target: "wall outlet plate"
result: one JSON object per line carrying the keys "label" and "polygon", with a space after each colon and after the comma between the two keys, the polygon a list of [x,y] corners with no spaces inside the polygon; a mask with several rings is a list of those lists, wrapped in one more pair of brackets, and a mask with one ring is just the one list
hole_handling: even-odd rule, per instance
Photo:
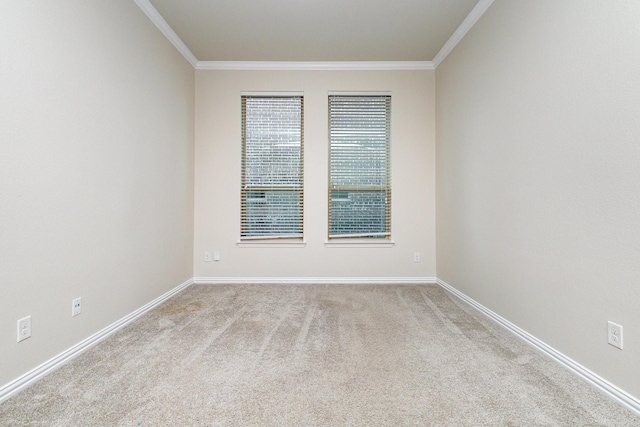
{"label": "wall outlet plate", "polygon": [[608,323],[608,343],[611,345],[621,349],[623,348],[623,336],[622,332],[623,332],[622,326],[610,321]]}
{"label": "wall outlet plate", "polygon": [[17,323],[17,343],[28,338],[31,337],[31,315],[26,317],[18,320]]}
{"label": "wall outlet plate", "polygon": [[72,301],[72,317],[81,314],[81,298],[77,298]]}
{"label": "wall outlet plate", "polygon": [[206,262],[210,262],[211,260],[211,253],[209,252],[205,252],[204,257],[204,261]]}

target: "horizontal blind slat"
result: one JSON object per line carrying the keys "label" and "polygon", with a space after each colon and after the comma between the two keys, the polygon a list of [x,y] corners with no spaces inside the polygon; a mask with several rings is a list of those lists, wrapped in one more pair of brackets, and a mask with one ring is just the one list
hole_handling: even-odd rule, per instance
{"label": "horizontal blind slat", "polygon": [[350,238],[354,237],[369,238],[390,237],[391,190],[390,185],[390,96],[356,96],[330,95],[329,100],[330,175],[329,180],[329,238]]}
{"label": "horizontal blind slat", "polygon": [[241,239],[280,238],[301,238],[303,229],[302,219],[303,204],[303,98],[299,96],[242,96],[242,156],[241,221]]}

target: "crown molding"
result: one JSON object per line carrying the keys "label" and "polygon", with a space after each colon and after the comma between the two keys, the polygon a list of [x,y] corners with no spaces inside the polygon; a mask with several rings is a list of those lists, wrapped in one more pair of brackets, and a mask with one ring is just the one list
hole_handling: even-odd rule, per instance
{"label": "crown molding", "polygon": [[310,71],[335,70],[346,70],[350,71],[357,70],[379,70],[383,71],[394,70],[431,70],[435,69],[433,62],[429,61],[350,61],[320,62],[304,61],[300,62],[288,61],[198,61],[194,68],[201,70],[306,70]]}
{"label": "crown molding", "polygon": [[432,62],[436,69],[440,64],[463,38],[492,4],[494,0],[480,0],[440,50],[433,59]]}
{"label": "crown molding", "polygon": [[348,71],[364,70],[369,71],[416,70],[434,70],[446,57],[462,39],[495,0],[480,0],[436,55],[432,61],[334,61],[322,62],[304,61],[300,62],[290,61],[199,61],[185,44],[148,0],[133,0],[148,17],[195,69],[200,70],[280,70],[337,71],[341,70]]}
{"label": "crown molding", "polygon": [[137,5],[176,48],[195,69],[198,60],[182,40],[174,31],[150,2],[147,0],[133,0]]}

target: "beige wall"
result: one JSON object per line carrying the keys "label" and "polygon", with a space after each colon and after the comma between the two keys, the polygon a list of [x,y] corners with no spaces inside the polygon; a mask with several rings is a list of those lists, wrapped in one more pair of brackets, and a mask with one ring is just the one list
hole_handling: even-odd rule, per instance
{"label": "beige wall", "polygon": [[[41,1],[3,0],[0,4],[0,276],[0,386],[56,355],[192,277],[194,70],[131,0],[87,1]],[[31,314],[33,337],[16,344],[16,320]],[[83,313],[71,318],[71,300],[82,296]]]}
{"label": "beige wall", "polygon": [[[639,151],[640,47],[640,6],[634,1],[609,2],[590,0],[515,2],[498,0],[436,71],[194,71],[131,0],[104,1],[30,2],[14,0],[0,3],[0,249],[0,385],[8,382],[192,277],[432,277],[437,274],[442,279],[595,372],[635,395],[640,395],[640,294]],[[392,93],[393,248],[327,248],[327,93],[331,91],[388,91]],[[305,98],[305,248],[239,248],[240,140],[240,93],[244,91],[304,91]],[[606,320],[624,325],[625,348],[622,352],[606,344]],[[33,316],[33,338],[16,344],[16,319]],[[71,299],[83,297],[83,315],[71,318]],[[204,251],[221,251],[221,262],[203,262]],[[422,263],[413,263],[413,252],[421,252]]]}
{"label": "beige wall", "polygon": [[[437,269],[438,277],[596,373],[634,395],[640,396],[640,125],[640,1],[569,0],[516,1],[497,0],[437,70]],[[623,324],[625,347],[622,351],[607,344],[607,320]]]}
{"label": "beige wall", "polygon": [[[202,277],[435,277],[435,182],[434,71],[196,71],[196,155],[194,276]],[[328,126],[327,96],[329,91],[391,91],[392,98],[392,236],[395,246],[391,248],[325,248],[327,237]],[[240,97],[242,91],[304,91],[305,177],[304,248],[242,248],[237,246],[240,233],[240,186],[241,136]],[[220,262],[204,262],[204,251],[220,251]],[[413,252],[421,252],[422,263],[413,263]]]}

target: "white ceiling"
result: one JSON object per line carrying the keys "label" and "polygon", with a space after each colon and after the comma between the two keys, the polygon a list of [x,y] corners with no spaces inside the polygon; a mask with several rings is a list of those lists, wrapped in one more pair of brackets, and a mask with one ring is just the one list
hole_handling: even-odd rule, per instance
{"label": "white ceiling", "polygon": [[199,62],[263,61],[316,62],[370,61],[433,61],[445,45],[457,42],[494,0],[267,0],[135,0],[139,5],[180,50],[187,48],[192,58]]}

